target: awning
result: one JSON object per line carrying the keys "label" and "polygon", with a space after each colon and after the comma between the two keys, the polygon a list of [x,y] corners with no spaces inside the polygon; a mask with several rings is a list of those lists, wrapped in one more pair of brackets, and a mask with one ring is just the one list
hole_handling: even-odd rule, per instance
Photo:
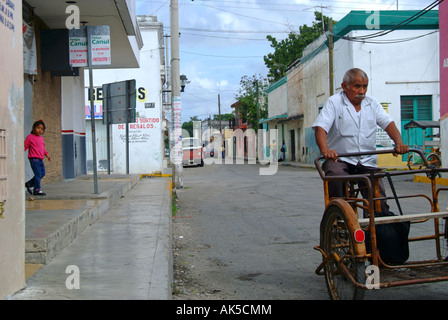
{"label": "awning", "polygon": [[286,119],[279,121],[279,123],[283,123],[296,120],[300,120],[304,118],[304,115],[295,115],[297,116],[293,116],[289,117]]}
{"label": "awning", "polygon": [[[111,64],[106,67],[102,66],[95,66],[94,69],[99,68],[113,69],[116,68],[139,68],[139,50],[143,45],[140,31],[135,13],[135,2],[128,0],[78,0],[73,4],[79,8],[80,18],[80,25],[87,25],[91,26],[106,25],[110,26],[111,58]],[[71,13],[66,13],[66,9],[70,5],[70,1],[56,0],[26,0],[27,4],[49,29],[67,29],[66,22]]]}
{"label": "awning", "polygon": [[281,114],[283,115],[278,115],[265,119],[260,119],[259,123],[266,123],[274,120],[283,119],[287,119],[288,117],[288,115],[286,114]]}
{"label": "awning", "polygon": [[429,128],[440,128],[440,122],[438,121],[419,121],[411,120],[410,122],[404,125],[404,129],[413,128],[420,128],[424,129]]}

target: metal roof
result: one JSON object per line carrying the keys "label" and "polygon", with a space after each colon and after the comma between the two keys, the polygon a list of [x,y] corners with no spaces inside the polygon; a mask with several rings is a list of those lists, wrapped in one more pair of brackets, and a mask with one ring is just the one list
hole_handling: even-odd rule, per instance
{"label": "metal roof", "polygon": [[411,120],[410,122],[404,125],[404,129],[413,128],[420,128],[424,129],[429,128],[439,128],[440,126],[440,122],[438,121],[419,121]]}

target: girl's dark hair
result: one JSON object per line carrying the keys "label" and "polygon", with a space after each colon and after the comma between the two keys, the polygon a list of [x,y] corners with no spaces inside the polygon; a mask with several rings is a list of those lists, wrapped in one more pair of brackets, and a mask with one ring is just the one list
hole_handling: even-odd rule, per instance
{"label": "girl's dark hair", "polygon": [[45,132],[46,127],[44,122],[42,121],[44,120],[39,120],[35,122],[34,122],[31,133],[34,133],[34,129],[39,125],[43,125],[44,130]]}

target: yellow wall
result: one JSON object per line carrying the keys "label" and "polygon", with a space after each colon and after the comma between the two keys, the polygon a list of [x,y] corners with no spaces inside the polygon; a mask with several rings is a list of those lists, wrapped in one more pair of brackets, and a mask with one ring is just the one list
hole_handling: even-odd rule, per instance
{"label": "yellow wall", "polygon": [[381,154],[383,155],[378,155],[378,167],[407,167],[406,162],[404,162],[401,160],[402,158],[400,154],[398,157],[395,157],[391,154]]}

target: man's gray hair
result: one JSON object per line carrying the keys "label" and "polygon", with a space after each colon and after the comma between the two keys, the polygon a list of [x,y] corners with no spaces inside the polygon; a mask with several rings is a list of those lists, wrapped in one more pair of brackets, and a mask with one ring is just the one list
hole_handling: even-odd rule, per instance
{"label": "man's gray hair", "polygon": [[353,81],[356,76],[361,76],[362,79],[367,80],[368,80],[368,77],[366,73],[362,70],[358,68],[352,68],[346,72],[343,78],[343,83],[347,84],[345,85],[350,85]]}

